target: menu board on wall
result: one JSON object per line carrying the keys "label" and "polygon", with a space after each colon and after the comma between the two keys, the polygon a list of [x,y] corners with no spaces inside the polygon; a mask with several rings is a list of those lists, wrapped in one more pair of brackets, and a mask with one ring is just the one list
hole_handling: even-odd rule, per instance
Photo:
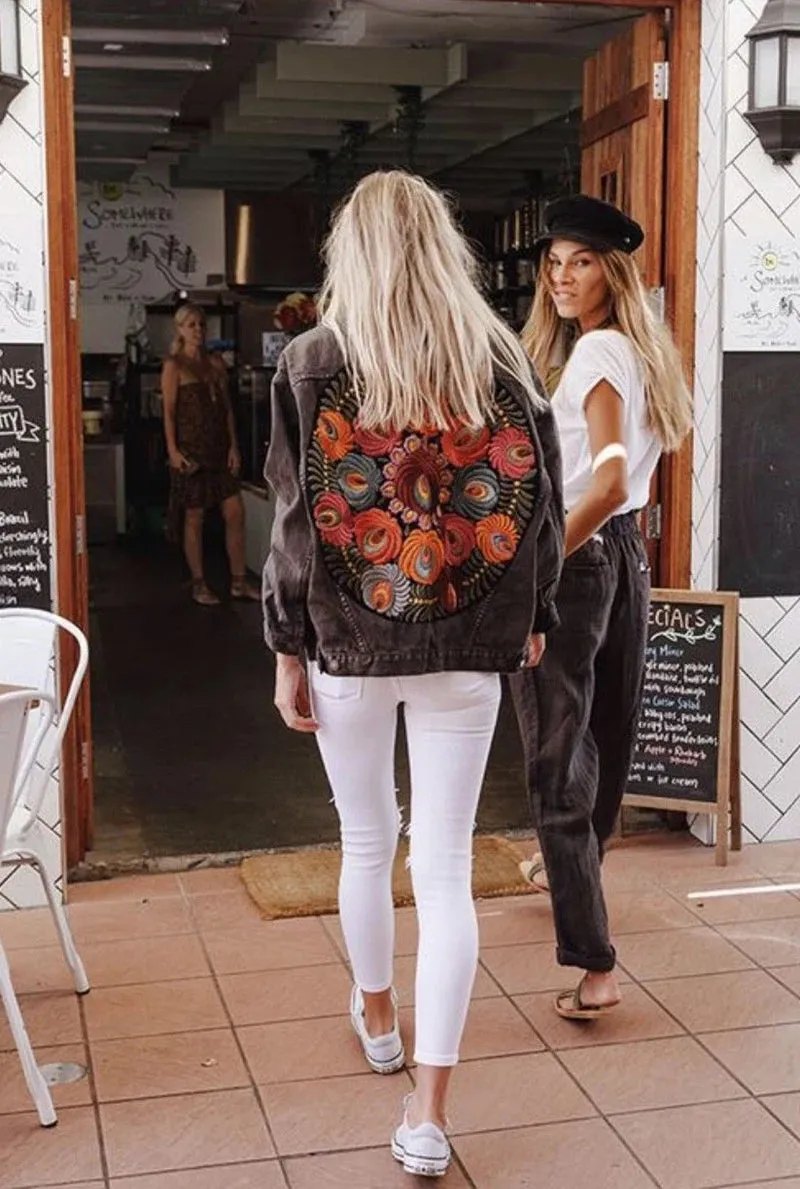
{"label": "menu board on wall", "polygon": [[727,238],[725,272],[725,314],[722,346],[726,352],[800,351],[800,249],[795,240],[764,237],[744,237],[731,233]]}
{"label": "menu board on wall", "polygon": [[14,343],[42,342],[44,337],[42,252],[43,247],[42,209],[34,202],[27,206],[20,206],[14,210],[3,209],[0,213],[0,329],[0,342],[8,340]]}
{"label": "menu board on wall", "polygon": [[31,607],[49,610],[51,603],[51,546],[48,517],[43,346],[39,344],[3,344],[0,348],[0,607]]}
{"label": "menu board on wall", "polygon": [[726,861],[730,809],[735,845],[738,841],[738,747],[737,674],[736,651],[738,596],[730,593],[656,590],[652,594],[649,618],[645,682],[636,747],[627,788],[625,803],[657,808],[717,814],[718,861]]}

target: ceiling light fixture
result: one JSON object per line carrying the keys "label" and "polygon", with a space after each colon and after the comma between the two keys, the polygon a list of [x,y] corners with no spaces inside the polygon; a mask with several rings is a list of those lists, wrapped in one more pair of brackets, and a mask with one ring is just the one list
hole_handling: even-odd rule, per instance
{"label": "ceiling light fixture", "polygon": [[121,52],[124,48],[123,43],[116,43],[108,42],[103,44],[103,50],[106,52],[110,52],[114,53]]}
{"label": "ceiling light fixture", "polygon": [[3,119],[11,102],[25,86],[27,81],[23,74],[21,56],[21,38],[19,0],[0,0],[0,120]]}
{"label": "ceiling light fixture", "polygon": [[104,165],[137,165],[145,163],[147,159],[147,156],[135,157],[124,157],[92,156],[78,155],[76,159],[77,164],[92,164],[100,162]]}
{"label": "ceiling light fixture", "polygon": [[227,29],[221,28],[197,29],[161,29],[126,27],[79,27],[73,27],[72,36],[73,42],[77,44],[96,43],[114,43],[141,45],[198,46],[225,46],[229,44],[229,34]]}
{"label": "ceiling light fixture", "polygon": [[170,120],[178,118],[180,114],[179,109],[175,108],[152,106],[115,105],[84,103],[79,103],[74,106],[75,115],[100,116],[116,116],[121,117],[166,119]]}
{"label": "ceiling light fixture", "polygon": [[209,61],[193,58],[134,55],[126,55],[114,60],[113,67],[106,56],[99,54],[79,54],[74,55],[74,63],[77,69],[107,69],[149,72],[192,73],[202,73],[211,70],[213,64]]}

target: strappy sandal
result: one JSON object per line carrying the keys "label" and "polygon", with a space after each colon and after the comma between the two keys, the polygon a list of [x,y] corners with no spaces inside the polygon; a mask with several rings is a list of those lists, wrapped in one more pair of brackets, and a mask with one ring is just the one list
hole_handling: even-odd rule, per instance
{"label": "strappy sandal", "polygon": [[261,598],[261,593],[259,589],[245,577],[233,577],[231,584],[231,598],[235,600],[260,602]]}
{"label": "strappy sandal", "polygon": [[537,853],[529,860],[524,860],[519,863],[519,869],[524,878],[531,886],[534,891],[542,893],[549,894],[550,890],[544,860],[541,853]]}
{"label": "strappy sandal", "polygon": [[220,599],[209,589],[204,580],[197,580],[192,582],[192,599],[198,605],[207,607],[220,605]]}
{"label": "strappy sandal", "polygon": [[600,1005],[588,1005],[583,1003],[581,993],[585,985],[587,975],[583,975],[576,988],[559,992],[555,998],[554,1005],[557,1014],[564,1019],[578,1021],[593,1021],[608,1013],[618,1007],[621,1000],[612,1003]]}

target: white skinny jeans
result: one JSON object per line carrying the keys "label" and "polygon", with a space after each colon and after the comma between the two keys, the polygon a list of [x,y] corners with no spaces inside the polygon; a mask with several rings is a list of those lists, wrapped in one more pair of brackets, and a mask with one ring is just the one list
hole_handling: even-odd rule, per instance
{"label": "white skinny jeans", "polygon": [[323,674],[311,665],[311,690],[314,712],[319,725],[317,738],[341,823],[343,859],[339,891],[341,922],[355,981],[364,992],[381,992],[393,984],[394,918],[391,877],[400,828],[393,769],[398,707],[404,702],[411,780],[410,856],[412,881],[420,929],[416,981],[416,1063],[437,1066],[455,1066],[477,966],[478,930],[471,888],[472,844],[475,816],[500,702],[500,680],[497,674],[450,672],[408,677],[340,677]]}

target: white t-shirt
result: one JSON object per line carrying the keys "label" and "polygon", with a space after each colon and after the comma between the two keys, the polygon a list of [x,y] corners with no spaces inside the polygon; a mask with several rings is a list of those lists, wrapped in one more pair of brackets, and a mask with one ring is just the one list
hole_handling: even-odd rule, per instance
{"label": "white t-shirt", "polygon": [[553,410],[560,436],[563,461],[565,507],[568,512],[587,491],[592,477],[592,459],[584,408],[587,397],[603,379],[612,386],[624,403],[624,441],[628,454],[629,498],[618,514],[640,509],[648,504],[651,478],[661,453],[661,444],[648,426],[643,374],[635,349],[627,336],[616,330],[607,329],[588,332],[576,341],[553,398]]}

